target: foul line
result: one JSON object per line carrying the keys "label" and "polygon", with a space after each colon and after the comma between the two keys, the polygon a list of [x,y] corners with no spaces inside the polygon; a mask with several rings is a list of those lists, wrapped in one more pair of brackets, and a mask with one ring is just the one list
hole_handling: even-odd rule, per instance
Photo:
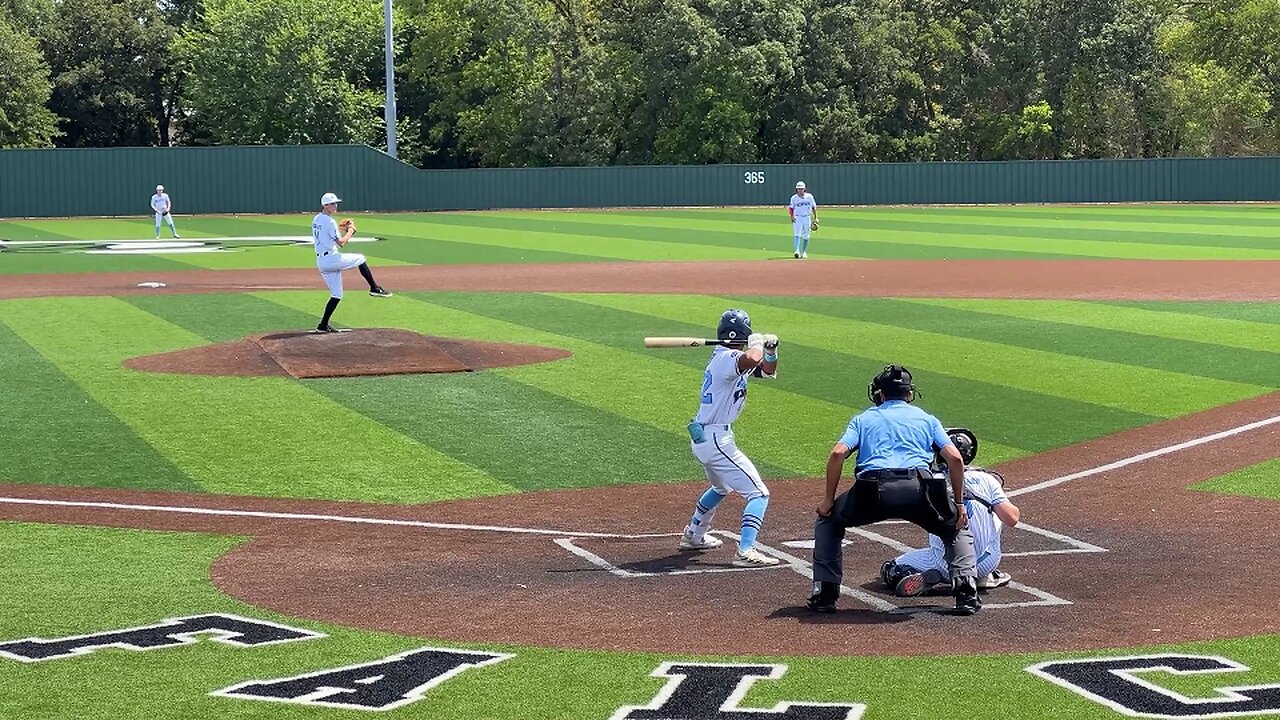
{"label": "foul line", "polygon": [[1168,446],[1160,449],[1143,453],[1097,467],[1063,476],[1010,491],[1006,494],[1011,497],[1017,496],[1052,487],[1071,481],[1088,477],[1124,467],[1144,461],[1236,435],[1280,422],[1280,416],[1275,416],[1205,436]]}
{"label": "foul line", "polygon": [[661,533],[629,534],[571,531],[550,529],[464,524],[351,516],[207,508],[195,507],[143,505],[137,504],[0,497],[0,503],[10,504],[137,511],[216,516],[245,517],[268,519],[313,521],[450,530],[476,531],[568,537],[586,537],[620,539],[637,539],[661,537],[674,537],[680,533]]}

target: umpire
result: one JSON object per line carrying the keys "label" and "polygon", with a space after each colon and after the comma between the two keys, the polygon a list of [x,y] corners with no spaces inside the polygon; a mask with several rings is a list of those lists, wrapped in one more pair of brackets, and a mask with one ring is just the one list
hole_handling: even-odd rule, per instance
{"label": "umpire", "polygon": [[[890,364],[870,382],[867,396],[875,405],[852,418],[843,437],[835,444],[827,461],[825,494],[817,509],[813,569],[814,593],[808,600],[809,609],[819,612],[834,612],[842,580],[842,544],[847,528],[894,518],[910,521],[943,539],[958,614],[973,615],[982,607],[977,593],[974,543],[963,503],[963,459],[938,419],[912,404],[916,392],[909,369]],[[854,485],[836,498],[836,492],[846,459],[857,450]],[[928,468],[936,450],[947,462],[949,480],[935,477]]]}

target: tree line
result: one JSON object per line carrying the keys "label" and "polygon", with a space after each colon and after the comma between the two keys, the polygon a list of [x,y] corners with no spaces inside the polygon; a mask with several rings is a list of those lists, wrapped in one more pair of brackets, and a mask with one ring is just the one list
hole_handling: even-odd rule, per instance
{"label": "tree line", "polygon": [[[1280,3],[1272,0],[506,0],[398,0],[396,5],[398,134],[401,158],[424,167],[1101,158],[1274,154],[1280,145]],[[370,0],[0,0],[0,147],[99,147],[161,145],[363,143],[384,147],[381,1]]]}

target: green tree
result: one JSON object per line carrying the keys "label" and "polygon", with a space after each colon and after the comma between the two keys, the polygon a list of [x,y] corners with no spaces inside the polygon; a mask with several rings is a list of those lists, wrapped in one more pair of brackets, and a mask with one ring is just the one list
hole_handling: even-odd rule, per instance
{"label": "green tree", "polygon": [[205,5],[203,22],[181,38],[177,53],[191,70],[186,95],[190,110],[190,121],[208,141],[225,144],[375,143],[381,135],[382,24],[381,5],[374,0],[270,0],[212,0]]}
{"label": "green tree", "polygon": [[168,142],[161,134],[161,89],[172,70],[169,53],[176,31],[165,21],[154,2],[147,0],[60,0],[53,18],[39,29],[44,54],[51,68],[53,89],[49,107],[62,118],[59,145],[74,147],[98,147],[128,145],[154,145]]}
{"label": "green tree", "polygon": [[45,106],[51,94],[48,65],[44,61],[35,38],[17,31],[4,16],[0,13],[0,148],[49,146],[56,135],[56,116]]}

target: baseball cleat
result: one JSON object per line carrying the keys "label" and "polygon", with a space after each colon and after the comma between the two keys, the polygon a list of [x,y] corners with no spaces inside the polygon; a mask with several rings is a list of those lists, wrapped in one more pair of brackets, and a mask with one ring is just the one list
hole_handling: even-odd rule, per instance
{"label": "baseball cleat", "polygon": [[805,252],[803,252],[800,254],[800,258],[807,258],[807,251]]}
{"label": "baseball cleat", "polygon": [[794,252],[794,258],[799,259],[800,257],[800,253],[796,252],[795,254]]}
{"label": "baseball cleat", "polygon": [[312,332],[317,333],[341,333],[350,332],[350,328],[335,328],[328,325],[319,326]]}
{"label": "baseball cleat", "polygon": [[900,578],[894,589],[896,596],[911,597],[919,596],[938,583],[942,582],[946,578],[939,572],[933,569],[920,572],[914,572]]}
{"label": "baseball cleat", "polygon": [[723,545],[723,541],[716,537],[708,535],[704,535],[700,538],[694,538],[687,534],[682,534],[679,544],[679,549],[683,551],[698,551],[715,549]]}
{"label": "baseball cleat", "polygon": [[988,590],[1006,586],[1011,580],[1011,575],[996,569],[987,575],[977,580],[977,588],[984,590]]}
{"label": "baseball cleat", "polygon": [[380,286],[377,286],[369,291],[369,295],[376,297],[392,297],[393,293]]}
{"label": "baseball cleat", "polygon": [[975,577],[958,578],[953,581],[955,600],[955,613],[959,615],[968,616],[974,615],[981,610],[982,603],[978,593]]}
{"label": "baseball cleat", "polygon": [[881,565],[880,576],[881,582],[887,587],[892,589],[897,585],[898,567],[896,561],[892,560],[887,560]]}
{"label": "baseball cleat", "polygon": [[814,582],[814,593],[806,600],[806,605],[811,611],[823,613],[834,613],[836,609],[836,602],[839,597],[839,587],[834,583]]}
{"label": "baseball cleat", "polygon": [[745,567],[763,567],[774,566],[780,564],[780,560],[776,558],[766,555],[753,548],[738,551],[732,563],[734,566]]}

